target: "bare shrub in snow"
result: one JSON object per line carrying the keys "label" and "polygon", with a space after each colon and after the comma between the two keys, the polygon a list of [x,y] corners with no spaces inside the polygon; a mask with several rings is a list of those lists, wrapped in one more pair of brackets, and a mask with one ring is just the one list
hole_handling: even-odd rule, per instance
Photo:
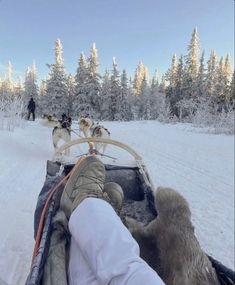
{"label": "bare shrub in snow", "polygon": [[221,133],[230,134],[234,134],[234,110],[232,106],[233,105],[230,105],[226,106],[226,110],[224,109],[220,112],[219,112],[212,107],[209,100],[202,99],[198,105],[197,109],[192,119],[192,122],[195,126],[200,127],[210,127],[210,132],[218,134]]}
{"label": "bare shrub in snow", "polygon": [[23,127],[25,122],[24,117],[24,111],[23,102],[21,98],[17,97],[9,96],[9,98],[1,98],[0,101],[0,129],[3,130],[5,129],[9,131],[14,131],[15,128],[19,127]]}
{"label": "bare shrub in snow", "polygon": [[191,122],[194,115],[196,109],[197,109],[196,105],[197,105],[195,100],[191,98],[189,99],[183,99],[176,103],[176,106],[179,110],[179,119],[181,122],[184,117],[184,121]]}
{"label": "bare shrub in snow", "polygon": [[217,115],[213,123],[213,125],[214,133],[219,134],[223,133],[228,134],[234,134],[234,110],[230,109],[232,110],[227,111],[227,112],[223,110],[221,113],[217,114]]}

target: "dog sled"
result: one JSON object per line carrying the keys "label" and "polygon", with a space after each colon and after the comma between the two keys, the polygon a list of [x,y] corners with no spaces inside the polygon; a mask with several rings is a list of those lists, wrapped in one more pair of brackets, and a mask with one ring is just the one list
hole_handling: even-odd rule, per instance
{"label": "dog sled", "polygon": [[[59,207],[60,198],[63,190],[66,179],[73,168],[75,162],[64,161],[63,154],[68,148],[81,144],[89,144],[89,150],[85,155],[96,154],[104,163],[106,171],[106,182],[116,182],[122,187],[124,194],[124,204],[122,210],[122,214],[133,218],[145,224],[149,223],[153,219],[157,216],[157,212],[155,208],[153,192],[154,188],[147,170],[142,160],[141,156],[128,146],[120,142],[109,139],[93,138],[83,138],[68,142],[60,147],[56,152],[53,160],[48,160],[46,168],[46,180],[39,195],[34,217],[34,230],[35,246],[33,254],[31,268],[25,285],[38,285],[42,284],[45,263],[47,258],[50,244],[50,238],[52,230],[52,220]],[[115,146],[129,153],[132,159],[123,162],[118,159],[106,155],[102,155],[96,152],[93,148],[93,143],[103,143]],[[231,270],[213,258],[208,256],[217,274],[221,285],[226,285],[235,284],[235,273]]]}

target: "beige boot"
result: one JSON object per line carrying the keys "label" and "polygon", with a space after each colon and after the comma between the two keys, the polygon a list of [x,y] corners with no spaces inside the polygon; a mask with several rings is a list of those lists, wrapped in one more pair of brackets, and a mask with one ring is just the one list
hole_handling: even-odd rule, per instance
{"label": "beige boot", "polygon": [[89,156],[82,161],[74,172],[70,177],[66,184],[63,192],[61,197],[60,206],[61,210],[63,210],[68,218],[69,218],[72,212],[84,199],[88,197],[105,198],[103,192],[105,177],[105,168],[102,162],[93,156]]}
{"label": "beige boot", "polygon": [[105,183],[103,192],[107,193],[107,194],[110,199],[110,203],[119,215],[122,208],[124,197],[123,191],[120,185],[114,182],[107,182],[109,183]]}

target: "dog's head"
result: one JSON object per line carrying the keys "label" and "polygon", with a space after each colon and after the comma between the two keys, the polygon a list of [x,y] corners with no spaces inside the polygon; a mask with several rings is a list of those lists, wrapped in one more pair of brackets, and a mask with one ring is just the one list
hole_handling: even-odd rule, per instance
{"label": "dog's head", "polygon": [[57,121],[57,119],[55,115],[47,114],[43,114],[42,119],[45,119],[49,121]]}
{"label": "dog's head", "polygon": [[72,124],[72,118],[63,113],[61,117],[61,121],[60,119],[59,122],[62,128],[70,128]]}
{"label": "dog's head", "polygon": [[53,115],[48,114],[44,114],[42,117],[41,121],[40,119],[40,124],[43,126],[50,128],[53,128],[59,125],[59,122],[57,118]]}
{"label": "dog's head", "polygon": [[82,130],[86,129],[90,129],[92,125],[92,121],[88,118],[85,118],[83,117],[78,119],[79,128]]}

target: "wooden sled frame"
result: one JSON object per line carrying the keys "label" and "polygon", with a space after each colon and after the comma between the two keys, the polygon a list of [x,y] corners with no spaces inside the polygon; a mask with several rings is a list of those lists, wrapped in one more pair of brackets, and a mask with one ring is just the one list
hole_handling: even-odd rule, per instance
{"label": "wooden sled frame", "polygon": [[75,145],[79,144],[88,143],[89,147],[89,150],[92,154],[93,148],[92,142],[93,143],[101,143],[113,145],[125,150],[126,151],[133,156],[136,161],[142,161],[142,157],[135,151],[132,148],[125,144],[116,140],[109,139],[105,138],[93,138],[89,137],[91,138],[84,138],[73,140],[69,142],[64,144],[58,148],[55,152],[55,155],[62,155],[63,152],[69,148]]}

